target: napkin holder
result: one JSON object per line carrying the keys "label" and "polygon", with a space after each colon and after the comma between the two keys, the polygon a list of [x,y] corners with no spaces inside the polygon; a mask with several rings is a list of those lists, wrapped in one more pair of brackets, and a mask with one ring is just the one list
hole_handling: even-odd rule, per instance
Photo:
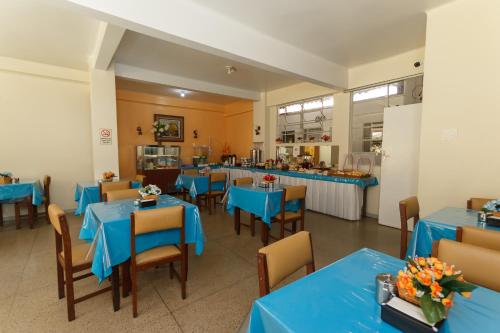
{"label": "napkin holder", "polygon": [[439,332],[439,328],[443,324],[444,320],[442,320],[432,326],[423,320],[409,314],[406,311],[410,310],[414,313],[420,313],[423,318],[422,310],[418,307],[397,297],[393,297],[390,301],[382,305],[381,306],[381,319],[387,323],[404,332],[421,333],[434,333]]}
{"label": "napkin holder", "polygon": [[155,199],[143,199],[139,201],[139,206],[142,208],[151,207],[156,205],[157,204],[157,200]]}
{"label": "napkin holder", "polygon": [[496,215],[491,215],[486,217],[486,223],[489,227],[490,226],[500,227],[500,217]]}

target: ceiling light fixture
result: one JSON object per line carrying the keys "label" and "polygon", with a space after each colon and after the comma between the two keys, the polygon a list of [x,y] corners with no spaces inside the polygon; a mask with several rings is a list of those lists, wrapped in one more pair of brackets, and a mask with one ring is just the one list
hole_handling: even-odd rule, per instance
{"label": "ceiling light fixture", "polygon": [[237,71],[236,67],[228,65],[229,66],[225,66],[226,72],[229,76],[230,75],[235,72]]}

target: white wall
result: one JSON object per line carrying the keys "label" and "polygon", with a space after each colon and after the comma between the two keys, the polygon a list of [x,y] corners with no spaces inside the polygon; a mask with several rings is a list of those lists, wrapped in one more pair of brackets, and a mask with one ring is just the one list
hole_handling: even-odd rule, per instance
{"label": "white wall", "polygon": [[[427,27],[426,66],[424,81],[424,92],[419,179],[419,198],[423,215],[446,206],[465,207],[467,198],[476,196],[496,198],[500,197],[500,156],[498,152],[500,115],[499,97],[500,81],[500,2],[495,0],[485,0],[467,1],[459,0],[433,10],[428,13]],[[455,138],[445,135],[456,130],[458,134]]]}
{"label": "white wall", "polygon": [[[92,179],[91,139],[90,141],[90,108],[88,76],[83,72],[15,60],[10,61],[4,58],[0,70],[0,170],[10,171],[21,179],[42,179],[45,174],[52,176],[51,195],[52,202],[59,204],[65,209],[74,208],[74,187],[76,182]],[[12,208],[8,206],[4,213],[6,217],[12,216]]]}

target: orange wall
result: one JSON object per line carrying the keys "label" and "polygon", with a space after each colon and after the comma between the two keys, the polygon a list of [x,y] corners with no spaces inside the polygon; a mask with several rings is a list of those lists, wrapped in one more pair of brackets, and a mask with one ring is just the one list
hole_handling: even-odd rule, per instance
{"label": "orange wall", "polygon": [[253,138],[252,134],[253,126],[253,101],[238,101],[225,106],[226,113],[225,118],[226,136],[226,140],[231,149],[231,153],[237,155],[237,157],[249,157],[251,149],[253,145]]}
{"label": "orange wall", "polygon": [[[118,133],[120,176],[124,178],[131,177],[136,174],[136,146],[142,144],[155,144],[154,136],[151,130],[154,114],[160,114],[180,116],[184,116],[184,142],[164,142],[165,145],[181,145],[181,156],[183,164],[190,164],[193,153],[193,144],[200,145],[206,145],[211,144],[212,150],[210,157],[210,162],[218,162],[226,141],[238,156],[248,156],[252,138],[252,102],[245,101],[232,103],[225,106],[220,104],[192,101],[178,98],[118,90],[117,95],[117,111]],[[142,128],[143,135],[139,136],[136,131],[137,125]],[[193,133],[194,129],[198,130],[198,139],[193,139]]]}

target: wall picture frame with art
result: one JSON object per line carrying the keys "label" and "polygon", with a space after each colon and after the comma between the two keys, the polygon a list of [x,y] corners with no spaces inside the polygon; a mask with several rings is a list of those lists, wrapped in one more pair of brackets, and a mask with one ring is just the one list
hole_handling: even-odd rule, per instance
{"label": "wall picture frame with art", "polygon": [[176,116],[159,114],[155,114],[154,117],[153,130],[156,142],[184,142],[184,116]]}

